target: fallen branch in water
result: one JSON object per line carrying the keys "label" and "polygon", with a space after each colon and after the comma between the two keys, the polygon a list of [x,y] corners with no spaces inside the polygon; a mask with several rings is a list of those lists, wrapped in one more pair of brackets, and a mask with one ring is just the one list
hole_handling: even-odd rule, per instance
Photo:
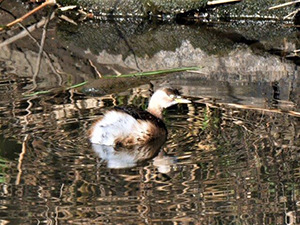
{"label": "fallen branch in water", "polygon": [[290,110],[278,109],[271,109],[261,108],[249,105],[243,105],[232,103],[204,103],[207,105],[211,107],[231,108],[244,109],[259,111],[266,112],[284,114],[286,114],[291,116],[300,117],[300,112]]}

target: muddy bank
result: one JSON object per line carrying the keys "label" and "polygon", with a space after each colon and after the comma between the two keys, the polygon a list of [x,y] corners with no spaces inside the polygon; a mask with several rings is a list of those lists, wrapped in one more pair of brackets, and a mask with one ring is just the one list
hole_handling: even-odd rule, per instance
{"label": "muddy bank", "polygon": [[[262,32],[254,32],[251,28],[247,32],[246,27],[238,26],[241,30],[229,29],[229,24],[205,25],[183,25],[171,23],[160,24],[150,23],[145,21],[103,22],[87,21],[74,26],[64,22],[53,21],[46,41],[45,50],[51,57],[52,64],[58,71],[62,71],[62,80],[74,83],[79,83],[85,80],[95,80],[102,76],[116,74],[126,74],[138,71],[149,71],[194,66],[200,67],[201,75],[193,74],[196,79],[200,79],[205,74],[205,79],[218,80],[225,82],[234,83],[236,79],[240,81],[264,82],[268,83],[283,79],[298,78],[299,67],[293,61],[287,60],[278,54],[287,54],[298,47],[297,31],[292,28],[282,26],[278,27],[272,23],[259,24]],[[0,52],[0,57],[5,73],[9,76],[32,78],[35,70],[38,48],[30,38],[26,37],[4,47]],[[38,77],[39,87],[44,88],[55,87],[57,83],[57,76],[53,73],[49,59],[42,59],[41,72]],[[115,88],[113,83],[90,82],[94,85],[87,87],[94,90],[95,94],[105,94],[112,93]],[[149,81],[149,79],[132,81],[116,83],[129,88]],[[258,25],[254,22],[247,27],[257,29]],[[33,35],[41,36],[41,31],[37,30]],[[2,36],[4,41],[10,36]],[[27,89],[32,85],[29,82]]]}
{"label": "muddy bank", "polygon": [[[162,24],[158,25],[141,21],[134,23],[128,21],[121,23],[97,23],[93,22],[85,23],[69,28],[64,23],[59,24],[58,31],[59,35],[68,45],[72,49],[77,49],[78,52],[85,53],[87,57],[92,56],[99,63],[118,65],[136,70],[146,71],[178,67],[197,66],[202,66],[206,71],[209,67],[212,73],[216,70],[226,71],[230,73],[249,74],[254,70],[263,72],[272,71],[284,71],[293,70],[293,65],[291,61],[284,62],[281,57],[273,54],[272,50],[279,50],[291,51],[298,46],[297,32],[294,28],[283,27],[279,28],[269,23],[260,26],[262,33],[255,32],[251,29],[246,32],[242,29],[238,31],[228,28],[227,24],[212,26],[187,26],[176,24]],[[252,23],[247,28],[253,28],[257,25]]]}
{"label": "muddy bank", "polygon": [[187,40],[196,48],[200,48],[209,54],[213,54],[224,55],[234,49],[236,44],[243,44],[262,51],[276,50],[293,51],[299,47],[298,30],[283,23],[247,21],[242,23],[237,21],[235,22],[204,24],[195,24],[186,26],[176,23],[167,23],[159,24],[143,20],[124,20],[126,21],[105,22],[89,21],[73,25],[63,22],[58,24],[58,33],[61,38],[71,44],[76,43],[77,47],[88,48],[94,54],[105,51],[111,54],[121,54],[123,58],[130,54],[134,54],[138,56],[148,55],[150,57],[162,50],[169,51],[174,51],[180,46],[182,42]]}
{"label": "muddy bank", "polygon": [[[70,48],[74,47],[87,54],[83,57],[93,57],[94,62],[110,65],[116,65],[135,70],[147,71],[181,67],[196,66],[201,68],[198,72],[176,73],[153,82],[155,86],[166,85],[175,86],[182,89],[185,95],[197,97],[201,96],[219,100],[226,103],[231,102],[247,105],[253,105],[264,108],[273,104],[271,100],[275,97],[287,102],[276,104],[280,107],[287,109],[295,109],[295,103],[300,101],[297,96],[300,91],[297,87],[299,80],[299,67],[293,61],[287,60],[271,51],[275,49],[281,51],[296,47],[298,43],[295,30],[287,27],[279,29],[269,23],[265,24],[267,29],[260,33],[251,32],[239,33],[226,29],[226,25],[206,26],[188,26],[176,24],[163,24],[157,25],[141,22],[137,24],[127,22],[128,26],[120,26],[125,23],[92,23],[85,26],[75,32],[73,31],[70,36],[60,30],[59,34],[69,44]],[[96,84],[91,84],[90,89],[94,91],[103,89],[100,81]],[[276,97],[276,88],[281,91]],[[89,26],[93,28],[93,32],[89,30]],[[267,33],[275,35],[268,37]],[[93,38],[88,39],[89,33]],[[87,35],[82,39],[83,34]]]}
{"label": "muddy bank", "polygon": [[[294,108],[295,102],[299,102],[297,83],[299,83],[299,67],[292,61],[281,56],[297,48],[298,44],[297,33],[295,29],[283,26],[279,26],[270,22],[259,24],[255,23],[237,24],[235,28],[232,23],[199,26],[195,25],[188,26],[168,23],[159,25],[142,21],[138,22],[125,21],[112,23],[99,23],[91,22],[73,27],[73,31],[67,34],[64,24],[59,24],[59,35],[70,47],[85,53],[84,57],[92,57],[95,62],[100,64],[115,65],[139,71],[148,71],[181,67],[197,66],[201,69],[195,73],[176,73],[153,82],[157,87],[161,84],[181,87],[185,95],[196,97],[200,96],[216,99],[222,99],[221,102],[234,102],[247,105],[255,105],[263,108],[270,106],[276,87],[281,91],[277,97],[287,102],[278,106],[289,109]],[[100,83],[91,86],[96,90],[102,88]],[[272,82],[276,83],[274,88]]]}
{"label": "muddy bank", "polygon": [[[65,84],[70,85],[85,81],[89,81],[85,94],[92,95],[106,95],[152,82],[158,87],[160,83],[178,86],[182,85],[185,94],[193,96],[204,96],[217,99],[221,98],[244,104],[257,104],[264,108],[264,98],[271,99],[274,93],[273,82],[277,82],[280,93],[279,98],[288,101],[290,106],[298,102],[299,66],[287,56],[299,47],[298,34],[297,30],[282,23],[248,21],[247,23],[236,22],[224,23],[213,23],[186,25],[175,23],[156,23],[145,20],[104,21],[89,20],[73,25],[67,22],[54,19],[50,25],[44,50],[49,54],[51,61],[43,57],[40,73],[37,78],[38,89],[49,89],[58,85],[58,77],[53,71],[53,67],[59,72]],[[21,86],[22,90],[28,90],[32,88],[31,80],[36,69],[39,47],[27,36],[3,47],[0,52],[1,71],[5,81],[16,85],[18,87],[10,86],[17,89]],[[201,68],[195,73],[177,73],[170,76],[156,79],[148,78],[118,79],[104,82],[98,79],[102,76],[117,74],[126,74],[139,71],[149,71],[191,66]],[[22,30],[15,29],[0,36],[3,41],[9,39]],[[31,33],[39,39],[42,32],[40,28]],[[232,93],[239,93],[241,101],[231,97]],[[20,84],[16,84],[21,76],[24,82]],[[251,103],[249,97],[259,99]],[[203,87],[202,91],[198,92],[202,88],[197,88],[194,84]],[[4,14],[0,14],[0,18],[5,19]],[[211,89],[204,89],[208,84]],[[10,1],[8,7],[14,6]]]}

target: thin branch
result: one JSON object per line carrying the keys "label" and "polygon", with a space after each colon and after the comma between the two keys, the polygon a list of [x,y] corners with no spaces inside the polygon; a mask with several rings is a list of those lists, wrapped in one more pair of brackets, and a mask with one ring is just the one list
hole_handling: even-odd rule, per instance
{"label": "thin branch", "polygon": [[51,17],[54,12],[50,12],[52,13],[49,13],[46,19],[45,24],[43,28],[43,32],[40,45],[40,49],[39,50],[37,63],[36,68],[35,74],[33,76],[33,85],[34,87],[30,91],[34,90],[37,86],[36,79],[39,73],[40,69],[41,62],[43,51],[44,53],[44,47],[47,31],[48,27]]}
{"label": "thin branch", "polygon": [[211,5],[224,4],[236,2],[239,2],[243,0],[215,0],[213,1],[209,1],[208,0],[207,5]]}
{"label": "thin branch", "polygon": [[6,28],[6,29],[13,26],[14,25],[21,22],[33,14],[47,6],[52,6],[56,4],[56,0],[46,0],[46,1],[37,7],[32,10],[21,17],[9,23],[3,27],[0,27],[0,31]]}
{"label": "thin branch", "polygon": [[[36,44],[40,49],[40,45],[39,42],[30,34],[37,28],[39,28],[45,24],[47,20],[47,18],[43,18],[37,23],[27,28],[20,23],[19,22],[19,26],[23,29],[23,31],[16,35],[8,39],[1,43],[0,44],[0,48],[1,48],[14,42],[28,35]],[[52,60],[49,55],[46,51],[43,51],[45,57],[48,59],[50,67],[53,73],[57,76],[60,87],[62,84],[62,78],[60,72],[57,71],[53,64]],[[54,18],[55,12],[51,14],[50,20],[52,20]]]}
{"label": "thin branch", "polygon": [[121,28],[118,23],[115,23],[116,30],[120,38],[123,39],[127,47],[129,48],[130,52],[132,52],[135,62],[136,66],[138,70],[139,71],[141,72],[142,71],[140,67],[139,66],[137,59],[137,56],[135,51],[134,48],[133,49],[130,43],[126,37],[126,35],[124,35],[122,30],[121,29]]}
{"label": "thin branch", "polygon": [[[45,24],[46,20],[46,18],[43,18],[42,20],[35,24],[27,28],[18,34],[12,37],[5,40],[4,42],[0,43],[0,48],[1,48],[10,44],[28,35],[28,31],[29,33],[33,31],[37,28],[39,28]],[[25,27],[24,26],[20,24],[21,27]]]}
{"label": "thin branch", "polygon": [[[45,50],[43,50],[44,56],[48,59],[50,67],[53,73],[57,76],[59,85],[60,87],[62,84],[62,79],[61,75],[56,69],[53,64],[52,60],[49,55]],[[40,44],[39,43],[36,39],[37,38],[34,38],[26,27],[24,27],[20,22],[19,24],[22,28],[28,32],[28,36],[34,41],[39,48],[40,48]],[[53,12],[50,17],[50,21],[51,20],[54,18],[55,12]],[[46,21],[46,17],[45,20],[43,21]]]}
{"label": "thin branch", "polygon": [[287,15],[288,16],[286,16],[282,19],[287,19],[291,17],[292,19],[299,11],[299,9],[298,9],[296,10],[295,10]]}
{"label": "thin branch", "polygon": [[100,79],[101,77],[102,79],[102,76],[100,72],[99,72],[97,68],[89,58],[89,62],[91,66],[95,71]]}
{"label": "thin branch", "polygon": [[222,107],[226,108],[226,106],[231,108],[244,109],[254,110],[264,112],[269,112],[274,113],[285,114],[293,116],[300,117],[300,112],[290,110],[276,109],[271,109],[259,108],[254,106],[248,105],[241,105],[233,103],[215,103],[217,104],[211,103],[205,103],[208,105],[214,107]]}
{"label": "thin branch", "polygon": [[269,10],[277,9],[280,8],[294,4],[299,3],[300,1],[300,0],[296,0],[296,1],[289,2],[274,6],[270,7]]}
{"label": "thin branch", "polygon": [[67,22],[77,26],[78,25],[75,21],[64,15],[61,15],[59,18],[66,21]]}
{"label": "thin branch", "polygon": [[[4,8],[0,7],[1,10],[10,15],[15,19],[17,19],[17,18],[13,13],[8,10]],[[2,3],[1,1],[0,4]]]}

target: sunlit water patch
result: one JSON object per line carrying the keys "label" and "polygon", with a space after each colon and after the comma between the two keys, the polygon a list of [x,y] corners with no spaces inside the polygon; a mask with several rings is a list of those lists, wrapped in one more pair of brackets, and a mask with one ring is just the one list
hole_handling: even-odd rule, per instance
{"label": "sunlit water patch", "polygon": [[91,97],[69,91],[47,96],[27,98],[1,99],[0,108],[1,127],[0,190],[0,218],[3,223],[8,222],[15,224],[73,223],[78,224],[96,223],[111,224],[290,224],[299,224],[300,191],[299,180],[300,176],[299,117],[279,112],[245,108],[241,109],[233,107],[202,102],[195,98],[193,104],[175,106],[165,111],[164,115],[169,134],[167,141],[156,155],[122,168],[112,168],[105,157],[101,158],[94,151],[86,136],[87,131],[91,123],[113,105],[126,104],[130,103],[143,107],[147,104],[149,93],[145,91],[134,95],[131,90],[111,96]]}

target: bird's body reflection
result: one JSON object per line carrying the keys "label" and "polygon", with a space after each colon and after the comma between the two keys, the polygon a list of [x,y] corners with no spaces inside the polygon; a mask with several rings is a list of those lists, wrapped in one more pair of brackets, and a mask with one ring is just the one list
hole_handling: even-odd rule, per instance
{"label": "bird's body reflection", "polygon": [[133,145],[129,147],[127,146],[112,146],[106,145],[92,144],[92,147],[95,152],[101,159],[107,163],[107,168],[128,168],[136,166],[140,162],[147,161],[145,160],[151,159],[157,156],[163,144],[165,143],[166,139],[163,135],[162,137],[156,139],[143,145]]}

